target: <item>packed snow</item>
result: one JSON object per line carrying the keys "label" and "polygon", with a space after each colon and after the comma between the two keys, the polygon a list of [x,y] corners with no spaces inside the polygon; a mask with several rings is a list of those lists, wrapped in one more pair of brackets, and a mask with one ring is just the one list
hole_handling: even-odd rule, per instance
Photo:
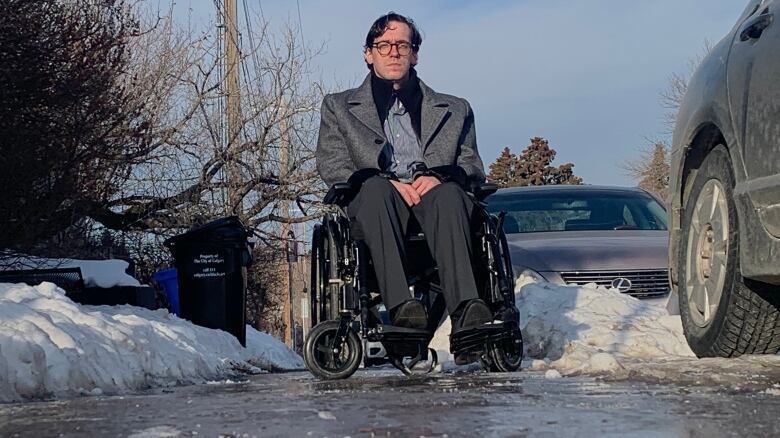
{"label": "packed snow", "polygon": [[[547,378],[580,375],[596,376],[612,379],[632,378],[666,382],[674,381],[695,384],[725,384],[737,389],[747,386],[765,387],[780,378],[780,356],[745,356],[734,359],[697,359],[689,347],[684,336],[680,317],[669,310],[675,308],[664,300],[640,300],[609,288],[599,287],[594,284],[583,286],[562,286],[522,277],[517,280],[515,292],[525,350],[524,368],[544,372]],[[442,362],[441,369],[456,369],[449,353],[449,340],[450,324],[448,319],[437,331],[431,344]]]}
{"label": "packed snow", "polygon": [[285,345],[271,336],[247,326],[247,348],[243,348],[236,338],[226,332],[197,326],[162,309],[154,311],[132,306],[89,306],[76,304],[66,297],[63,290],[50,283],[34,286],[0,283],[0,402],[4,402],[90,394],[95,395],[124,393],[152,387],[223,380],[231,376],[273,370],[303,369],[304,365],[300,357]]}

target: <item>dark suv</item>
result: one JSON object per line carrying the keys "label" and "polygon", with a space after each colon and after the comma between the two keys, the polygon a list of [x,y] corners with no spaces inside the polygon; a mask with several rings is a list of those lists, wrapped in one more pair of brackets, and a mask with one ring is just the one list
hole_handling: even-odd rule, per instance
{"label": "dark suv", "polygon": [[698,356],[734,356],[757,353],[777,353],[780,349],[780,169],[780,23],[776,23],[780,9],[780,0],[751,0],[732,31],[705,58],[691,80],[679,112],[674,135],[670,181],[670,230],[669,261],[671,286],[679,295],[680,312],[688,343]]}

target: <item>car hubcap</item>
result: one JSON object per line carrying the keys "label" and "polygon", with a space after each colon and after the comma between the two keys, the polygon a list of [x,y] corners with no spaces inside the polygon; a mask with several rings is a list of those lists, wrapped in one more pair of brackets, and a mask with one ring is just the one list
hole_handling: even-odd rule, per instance
{"label": "car hubcap", "polygon": [[688,304],[693,322],[703,328],[710,323],[717,309],[725,282],[728,246],[729,224],[727,202],[722,184],[716,180],[709,180],[704,186],[695,204],[689,232],[689,238],[687,247],[685,288],[688,300]]}

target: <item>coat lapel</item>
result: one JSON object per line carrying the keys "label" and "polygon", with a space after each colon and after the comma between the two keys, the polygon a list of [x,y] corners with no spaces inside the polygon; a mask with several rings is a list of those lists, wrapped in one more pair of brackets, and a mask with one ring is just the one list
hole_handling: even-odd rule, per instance
{"label": "coat lapel", "polygon": [[438,96],[439,95],[420,80],[420,85],[423,95],[421,113],[421,132],[423,152],[424,152],[440,128],[449,112],[449,104]]}
{"label": "coat lapel", "polygon": [[349,97],[348,102],[350,106],[349,111],[360,121],[374,132],[381,138],[384,138],[385,134],[381,124],[373,98],[371,84],[371,76],[369,74],[364,81]]}

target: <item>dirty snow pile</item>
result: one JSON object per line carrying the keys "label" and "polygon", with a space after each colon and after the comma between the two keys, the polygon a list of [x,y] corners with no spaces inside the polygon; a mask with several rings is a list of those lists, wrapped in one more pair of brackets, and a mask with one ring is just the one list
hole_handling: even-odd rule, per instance
{"label": "dirty snow pile", "polygon": [[626,372],[629,365],[661,359],[684,358],[695,358],[686,341],[679,316],[670,315],[664,306],[625,295],[613,289],[588,285],[579,287],[530,282],[520,279],[516,294],[527,358],[534,359],[532,367],[538,369],[552,369],[564,375],[581,374],[604,374]]}
{"label": "dirty snow pile", "polygon": [[234,337],[226,332],[199,327],[164,310],[153,311],[131,306],[94,306],[78,305],[66,297],[63,290],[50,283],[33,286],[0,283],[0,402],[83,394],[113,394],[153,387],[222,379],[235,375],[240,371],[259,372],[267,370],[304,368],[300,356],[271,336],[247,326],[247,348],[243,348]]}
{"label": "dirty snow pile", "polygon": [[[563,286],[542,282],[538,283],[521,276],[516,285],[517,306],[520,311],[520,324],[524,339],[526,366],[538,370],[547,370],[550,376],[584,374],[618,374],[626,372],[626,367],[637,362],[667,358],[690,358],[695,356],[686,343],[679,316],[671,316],[664,306],[654,302],[642,301],[614,290],[594,285],[578,286]],[[438,351],[440,358],[450,360],[448,340],[450,325],[448,320],[437,331],[431,346]],[[444,363],[444,368],[450,368],[451,364]]]}

